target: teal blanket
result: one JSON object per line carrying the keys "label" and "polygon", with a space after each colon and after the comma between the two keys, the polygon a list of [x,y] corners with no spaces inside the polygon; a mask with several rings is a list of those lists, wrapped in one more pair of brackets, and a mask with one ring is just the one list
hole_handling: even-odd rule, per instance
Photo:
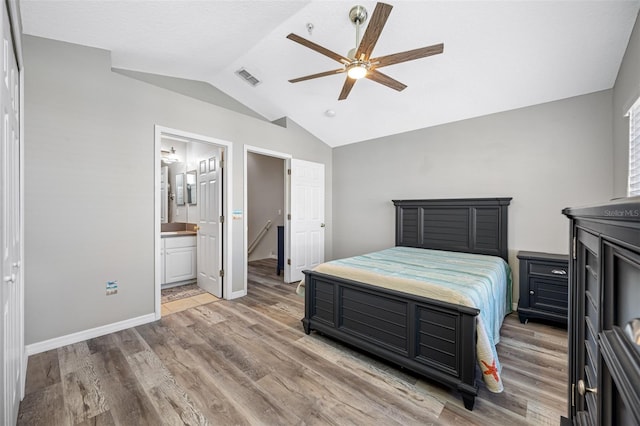
{"label": "teal blanket", "polygon": [[[499,378],[500,367],[495,346],[499,341],[500,330],[504,317],[511,312],[512,279],[510,266],[501,257],[406,247],[395,247],[372,253],[328,262],[323,267],[314,269],[321,271],[325,268],[360,270],[381,276],[381,283],[366,281],[371,284],[378,285],[453,303],[474,307],[480,310],[478,318],[478,361],[489,389],[495,392],[502,392],[502,384]],[[398,280],[399,288],[387,284]]]}
{"label": "teal blanket", "polygon": [[333,261],[327,263],[367,270],[381,275],[429,282],[461,292],[473,300],[475,308],[481,309],[481,315],[485,324],[490,325],[489,336],[494,346],[499,340],[499,332],[504,317],[511,312],[511,268],[501,257],[405,247],[395,247],[372,253]]}

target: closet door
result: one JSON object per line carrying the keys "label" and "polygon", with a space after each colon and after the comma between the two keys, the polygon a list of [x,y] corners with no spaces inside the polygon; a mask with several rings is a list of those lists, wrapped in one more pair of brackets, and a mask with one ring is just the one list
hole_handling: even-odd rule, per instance
{"label": "closet door", "polygon": [[2,17],[1,21],[2,41],[0,47],[2,51],[0,75],[0,184],[0,268],[0,313],[2,317],[0,329],[0,339],[2,346],[0,353],[0,383],[2,383],[0,401],[1,422],[8,425],[15,424],[21,395],[23,344],[23,314],[21,265],[20,182],[19,91],[20,79],[11,31],[9,15],[6,2],[2,2]]}

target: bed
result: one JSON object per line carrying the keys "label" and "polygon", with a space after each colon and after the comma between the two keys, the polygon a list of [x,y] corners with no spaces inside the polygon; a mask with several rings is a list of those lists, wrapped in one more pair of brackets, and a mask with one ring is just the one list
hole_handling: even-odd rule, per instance
{"label": "bed", "polygon": [[[460,391],[466,409],[472,410],[478,390],[476,379],[477,361],[480,360],[480,371],[490,391],[502,391],[495,345],[499,336],[485,330],[487,321],[474,303],[461,300],[453,304],[451,298],[429,297],[379,282],[379,278],[369,273],[359,274],[339,273],[341,259],[304,272],[305,315],[302,321],[305,333],[309,334],[313,330],[365,351]],[[482,258],[497,257],[497,262],[507,265],[506,313],[510,310],[510,271],[508,267],[507,229],[508,209],[511,198],[475,198],[469,199],[394,200],[396,215],[396,251],[385,252],[386,256],[403,256],[405,251],[412,256],[423,249],[432,255],[448,258],[447,252],[459,253],[463,258]],[[491,334],[490,339],[492,355],[483,354],[477,358],[475,354],[486,334]],[[383,256],[375,253],[368,257]]]}

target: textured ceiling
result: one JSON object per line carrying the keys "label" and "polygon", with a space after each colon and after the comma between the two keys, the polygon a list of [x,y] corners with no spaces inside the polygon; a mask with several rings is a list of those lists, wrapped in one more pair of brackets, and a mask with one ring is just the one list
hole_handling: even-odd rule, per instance
{"label": "textured ceiling", "polygon": [[[358,81],[347,100],[337,101],[345,76],[341,74],[292,84],[286,80],[341,67],[336,62],[285,38],[291,31],[344,56],[355,45],[355,30],[347,15],[354,4],[365,5],[371,16],[376,2],[334,1],[208,1],[20,0],[23,30],[27,34],[111,50],[113,67],[207,82],[272,121],[286,115],[332,147],[612,88],[640,6],[640,1],[388,1],[394,7],[372,56],[380,56],[443,42],[443,54],[383,68],[384,73],[409,86],[401,93],[368,80]],[[234,74],[243,66],[262,82],[254,88]],[[312,33],[307,32],[307,23],[313,23]],[[326,110],[334,110],[335,116],[327,117]]]}

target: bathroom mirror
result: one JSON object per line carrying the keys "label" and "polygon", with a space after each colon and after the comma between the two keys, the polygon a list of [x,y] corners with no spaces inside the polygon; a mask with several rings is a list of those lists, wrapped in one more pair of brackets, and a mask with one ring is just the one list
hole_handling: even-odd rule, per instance
{"label": "bathroom mirror", "polygon": [[197,189],[196,174],[196,170],[192,170],[187,172],[186,177],[186,193],[187,203],[191,205],[197,204]]}
{"label": "bathroom mirror", "polygon": [[[163,158],[161,162],[161,202],[166,204],[165,219],[161,218],[162,223],[173,224],[196,224],[199,220],[199,202],[198,173],[203,165],[205,173],[211,151],[210,145],[190,141],[185,143],[174,140],[163,140],[162,150],[170,152],[172,147],[175,152],[175,161],[168,161]],[[162,192],[162,173],[166,173],[165,186],[165,192]],[[174,225],[164,227],[174,229]]]}
{"label": "bathroom mirror", "polygon": [[178,173],[180,174],[176,174],[175,178],[176,182],[175,184],[176,204],[179,205],[185,205],[184,192],[185,185],[184,184],[184,173]]}

